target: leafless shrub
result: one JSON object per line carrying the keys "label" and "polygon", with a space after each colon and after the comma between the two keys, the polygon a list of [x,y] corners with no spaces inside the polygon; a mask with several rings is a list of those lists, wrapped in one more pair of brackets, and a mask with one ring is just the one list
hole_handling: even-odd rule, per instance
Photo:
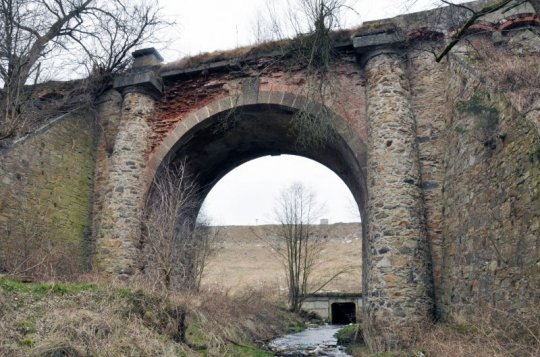
{"label": "leafless shrub", "polygon": [[[254,25],[257,43],[263,43],[269,41],[273,44],[284,44],[283,53],[287,55],[287,60],[279,62],[281,68],[288,67],[291,72],[302,70],[305,76],[305,84],[301,93],[308,100],[302,104],[291,122],[291,131],[297,138],[297,144],[301,147],[322,147],[334,139],[335,130],[328,105],[335,97],[340,89],[331,72],[333,62],[337,55],[335,44],[344,38],[348,39],[349,31],[334,31],[340,28],[340,19],[345,11],[352,10],[347,0],[297,0],[288,2],[287,10],[280,12],[273,2],[268,2],[264,16],[262,12]],[[313,110],[313,103],[320,105],[319,109]],[[281,41],[289,37],[290,41]]]}
{"label": "leafless shrub", "polygon": [[148,261],[145,267],[145,274],[149,280],[168,290],[198,290],[207,259],[213,251],[212,244],[217,234],[215,229],[211,228],[207,222],[196,219],[200,203],[199,192],[194,180],[187,172],[185,164],[181,163],[178,167],[162,170],[154,181],[152,192],[149,196],[143,221],[143,228],[145,234],[144,247],[148,257]]}
{"label": "leafless shrub", "polygon": [[[339,87],[332,74],[331,67],[333,61],[337,54],[335,48],[336,41],[331,31],[339,27],[340,16],[343,11],[350,8],[345,0],[299,0],[298,5],[299,9],[290,16],[291,26],[296,30],[294,58],[294,62],[305,65],[306,79],[304,95],[309,101],[296,113],[291,129],[298,138],[298,144],[302,147],[322,147],[334,139],[333,135],[335,131],[332,120],[331,111],[327,104],[339,93]],[[310,108],[311,103],[320,103],[321,109],[314,111]]]}

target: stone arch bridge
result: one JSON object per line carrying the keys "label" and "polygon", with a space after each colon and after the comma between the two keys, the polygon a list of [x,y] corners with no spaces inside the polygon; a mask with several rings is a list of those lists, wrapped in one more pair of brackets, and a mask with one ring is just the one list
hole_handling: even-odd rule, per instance
{"label": "stone arch bridge", "polygon": [[[373,328],[372,339],[382,335],[389,347],[399,339],[390,329],[397,327],[406,328],[439,315],[450,316],[456,312],[473,311],[484,303],[512,309],[525,309],[526,301],[538,301],[540,216],[539,197],[540,123],[537,110],[526,111],[494,87],[468,60],[468,46],[460,46],[464,55],[452,55],[442,64],[434,62],[433,50],[440,49],[451,30],[450,22],[455,13],[441,9],[368,23],[338,44],[331,74],[335,90],[320,101],[311,96],[302,65],[289,67],[281,52],[255,52],[240,56],[228,54],[163,65],[160,55],[153,49],[135,51],[132,71],[115,79],[114,90],[104,97],[100,108],[99,129],[86,150],[44,144],[47,133],[58,130],[67,137],[92,133],[65,119],[5,150],[2,169],[4,192],[54,192],[49,179],[42,187],[33,182],[50,171],[70,188],[68,197],[89,197],[81,202],[66,199],[46,209],[81,211],[80,238],[90,235],[96,252],[91,255],[97,269],[125,278],[138,270],[141,252],[139,220],[154,177],[164,168],[186,158],[200,185],[208,191],[225,174],[242,163],[264,155],[295,154],[314,159],[337,173],[351,190],[361,212],[363,227],[363,296],[364,318]],[[517,35],[527,39],[521,45],[528,51],[538,51],[538,18],[525,3],[508,13],[496,14],[476,37],[504,47],[516,42]],[[331,138],[325,145],[299,145],[290,128],[298,113],[329,121]],[[92,166],[91,174],[34,156],[60,151],[64,162],[74,154],[81,168]],[[0,211],[0,222],[13,225],[15,206],[7,198]],[[496,113],[498,119],[487,128],[478,125],[488,113]],[[30,157],[26,166],[15,161],[23,155]],[[445,20],[427,29],[434,18]],[[39,212],[43,204],[37,200],[33,203]],[[55,227],[60,237],[67,231]],[[41,173],[31,167],[39,162]]]}

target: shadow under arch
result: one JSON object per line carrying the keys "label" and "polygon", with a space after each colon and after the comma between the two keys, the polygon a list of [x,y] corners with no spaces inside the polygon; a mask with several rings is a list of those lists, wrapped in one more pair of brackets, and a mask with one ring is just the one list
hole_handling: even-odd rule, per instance
{"label": "shadow under arch", "polygon": [[[164,168],[185,160],[188,171],[195,178],[197,187],[202,188],[199,204],[203,202],[206,196],[215,184],[230,171],[244,163],[256,158],[269,155],[291,154],[306,157],[322,164],[337,174],[350,190],[358,206],[361,217],[362,227],[362,290],[365,295],[369,288],[366,265],[368,261],[368,227],[366,174],[367,158],[367,146],[346,120],[342,117],[316,103],[310,103],[306,98],[296,94],[279,92],[259,92],[256,99],[248,101],[243,98],[228,97],[214,102],[202,108],[182,119],[155,150],[149,158],[145,174],[147,185],[145,189],[147,195],[150,191],[153,178]],[[297,145],[297,139],[291,132],[291,121],[300,109],[311,115],[330,115],[334,132],[330,141],[324,146],[305,147]]]}
{"label": "shadow under arch", "polygon": [[[214,102],[183,118],[155,150],[150,157],[145,176],[149,181],[148,191],[154,176],[163,168],[185,160],[189,171],[195,178],[197,184],[201,189],[201,202],[216,183],[229,172],[244,163],[263,156],[286,154],[296,155],[312,159],[327,167],[338,175],[344,182],[352,193],[359,208],[365,233],[367,192],[366,187],[366,172],[367,148],[364,142],[344,118],[324,108],[319,104],[310,102],[303,96],[281,92],[259,92],[257,100],[247,101],[242,98],[228,97]],[[329,115],[334,132],[330,141],[325,145],[309,147],[297,145],[297,138],[291,132],[291,122],[299,110],[307,111],[311,115]]]}

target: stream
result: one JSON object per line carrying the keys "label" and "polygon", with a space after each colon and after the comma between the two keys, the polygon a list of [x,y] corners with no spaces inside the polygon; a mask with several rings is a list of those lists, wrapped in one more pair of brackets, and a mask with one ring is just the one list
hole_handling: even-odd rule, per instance
{"label": "stream", "polygon": [[310,356],[351,357],[345,351],[343,347],[337,345],[337,340],[333,335],[344,326],[340,325],[326,325],[315,328],[309,328],[301,332],[287,335],[276,339],[270,342],[269,346],[276,356],[287,356],[291,357]]}

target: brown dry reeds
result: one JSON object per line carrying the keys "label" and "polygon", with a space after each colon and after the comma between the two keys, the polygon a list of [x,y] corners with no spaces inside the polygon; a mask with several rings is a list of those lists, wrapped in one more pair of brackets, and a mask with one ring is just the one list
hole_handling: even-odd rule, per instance
{"label": "brown dry reeds", "polygon": [[418,343],[428,356],[464,357],[468,356],[483,357],[535,357],[540,356],[540,317],[536,307],[531,307],[530,313],[517,314],[490,307],[479,308],[475,313],[466,316],[462,315],[454,316],[454,322],[435,325],[422,336]]}

